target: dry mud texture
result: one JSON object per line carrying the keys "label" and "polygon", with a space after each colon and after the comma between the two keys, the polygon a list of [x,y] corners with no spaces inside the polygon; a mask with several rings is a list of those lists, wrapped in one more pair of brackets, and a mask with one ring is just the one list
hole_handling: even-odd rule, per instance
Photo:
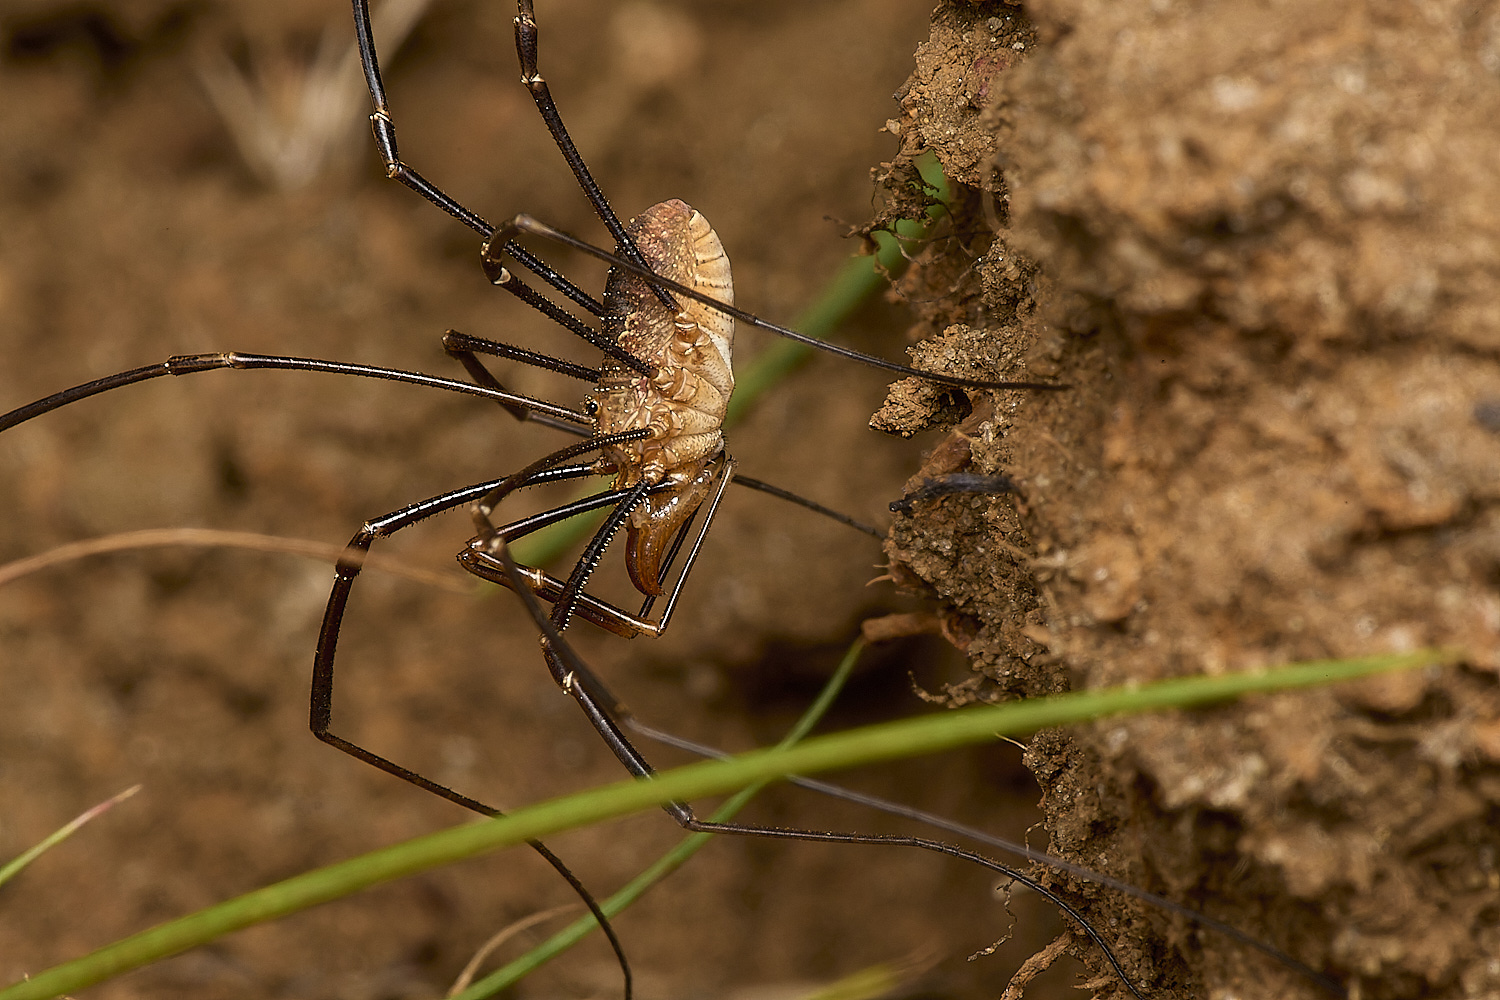
{"label": "dry mud texture", "polygon": [[[0,7],[0,409],[175,353],[231,349],[343,359],[459,375],[437,344],[446,326],[594,360],[483,280],[476,236],[382,175],[366,127],[363,93],[333,118],[337,161],[306,188],[282,190],[251,171],[206,97],[197,67],[216,52],[256,69],[285,114],[325,33],[342,47],[352,39],[347,2],[10,1]],[[0,592],[0,856],[10,857],[92,804],[137,781],[144,791],[0,891],[0,979],[10,982],[122,936],[283,877],[466,819],[466,814],[319,744],[307,734],[306,676],[331,575],[327,564],[279,555],[173,549],[96,558],[27,578]],[[855,247],[841,235],[871,215],[870,169],[898,145],[880,130],[927,27],[927,0],[622,4],[544,0],[542,67],[598,177],[623,214],[677,196],[704,210],[731,252],[741,304],[790,323]],[[218,372],[136,386],[62,410],[0,436],[0,560],[36,554],[68,541],[137,528],[215,527],[344,544],[362,520],[458,486],[508,473],[555,446],[555,433],[516,425],[486,403],[395,386],[299,374]],[[932,997],[993,997],[1016,964],[1059,932],[1055,915],[1016,899],[1017,939],[990,960],[964,962],[1010,926],[986,872],[901,852],[719,841],[618,923],[645,998],[778,994],[915,954],[936,963],[915,988]],[[729,496],[670,634],[657,642],[575,633],[586,654],[642,718],[737,750],[777,740],[867,616],[918,606],[881,584],[877,541],[742,491]],[[533,630],[507,595],[457,595],[368,572],[342,639],[335,730],[484,799],[509,807],[620,778],[619,767],[541,667]],[[501,927],[572,898],[551,870],[523,851],[434,872],[239,935],[81,994],[88,997],[417,997],[441,995],[477,947]],[[572,231],[604,239],[518,83],[506,3],[435,3],[387,74],[404,152],[421,171],[493,221],[523,210]],[[785,380],[729,438],[742,469],[881,525],[921,449],[865,427],[886,389],[882,375],[824,358]],[[1036,819],[1036,790],[1011,747],[850,776],[863,787],[1020,838]],[[877,650],[833,726],[921,711],[906,673],[932,688],[963,679],[965,664],[934,638]],[[661,815],[562,836],[553,846],[598,893],[612,890],[680,837]],[[517,987],[515,997],[618,996],[618,970],[597,941]],[[406,563],[464,580],[451,561],[472,530],[461,511],[384,546]],[[895,823],[804,795],[766,797],[753,819],[834,828],[896,829]],[[899,359],[909,315],[877,301],[843,333],[851,344]],[[577,402],[579,385],[502,365],[519,388]],[[560,253],[552,258],[596,288],[600,271]],[[741,332],[740,354],[753,357],[771,338]],[[623,575],[611,557],[600,586],[618,595]]]}
{"label": "dry mud texture", "polygon": [[[947,627],[983,676],[950,692],[956,701],[1244,670],[1291,661],[1443,646],[1466,649],[1467,664],[1200,712],[1107,722],[1034,740],[1026,760],[1041,782],[1055,851],[1197,907],[1272,944],[1363,998],[1500,997],[1500,331],[1500,11],[1494,4],[1076,2],[942,5],[902,106],[903,153],[887,170],[896,201],[910,200],[911,157],[930,148],[963,184],[950,239],[935,245],[902,284],[932,335],[916,356],[963,373],[1056,378],[1068,391],[965,401],[901,384],[875,422],[903,433],[936,423],[953,429],[914,482],[957,471],[1013,476],[1019,496],[967,495],[920,501],[897,523],[888,551],[950,604]],[[1307,979],[1215,935],[1084,885],[1085,909],[1150,996],[1283,997],[1324,996]],[[1073,945],[1094,970],[1101,995],[1120,996],[1091,949]]]}

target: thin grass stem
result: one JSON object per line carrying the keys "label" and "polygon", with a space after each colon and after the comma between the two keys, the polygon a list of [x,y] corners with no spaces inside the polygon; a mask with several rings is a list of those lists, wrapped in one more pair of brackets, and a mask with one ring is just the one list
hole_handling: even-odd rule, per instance
{"label": "thin grass stem", "polygon": [[[452,1000],[481,1000],[492,996],[514,984],[575,945],[599,926],[591,914],[576,921],[547,940],[455,996]],[[686,836],[667,853],[599,905],[611,920],[639,899],[649,889],[683,865],[711,840],[712,834],[694,833]],[[864,648],[863,642],[855,640],[818,696],[784,738],[777,744],[778,748],[790,747],[805,737],[828,710],[843,687]],[[760,782],[738,792],[710,816],[712,823],[728,822],[743,809],[767,783]]]}
{"label": "thin grass stem", "polygon": [[696,763],[665,772],[648,781],[628,780],[521,809],[500,818],[469,823],[308,872],[126,938],[0,991],[0,1000],[40,1000],[76,991],[121,973],[207,943],[233,931],[291,914],[377,885],[574,828],[610,820],[665,803],[731,793],[767,780],[882,762],[963,747],[997,738],[1124,714],[1200,707],[1246,695],[1343,682],[1397,669],[1456,664],[1467,658],[1461,650],[1425,650],[1408,653],[1306,663],[1270,670],[1186,678],[937,713],[809,739],[791,747],[756,750],[728,760]]}

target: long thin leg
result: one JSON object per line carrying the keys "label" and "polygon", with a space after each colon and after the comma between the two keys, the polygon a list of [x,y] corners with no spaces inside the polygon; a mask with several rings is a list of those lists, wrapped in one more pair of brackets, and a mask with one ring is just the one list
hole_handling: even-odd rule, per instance
{"label": "long thin leg", "polygon": [[559,450],[504,479],[477,484],[414,503],[389,514],[367,521],[350,541],[336,565],[335,579],[326,608],[315,655],[310,698],[310,728],[316,737],[369,764],[443,798],[480,813],[491,808],[414,772],[331,733],[334,669],[338,640],[350,595],[372,543],[432,516],[468,504],[481,504],[496,496],[502,497],[518,489],[543,482],[578,477],[590,471],[588,464],[562,465],[569,458],[625,440],[633,440],[647,432],[643,430],[590,439]]}
{"label": "long thin leg", "polygon": [[359,364],[286,356],[270,356],[236,352],[174,356],[163,362],[126,371],[78,385],[0,415],[0,432],[48,412],[100,393],[166,375],[176,376],[223,369],[259,369],[309,371],[403,382],[496,400],[504,405],[535,411],[571,425],[591,427],[593,422],[588,415],[556,404],[485,385],[479,385],[413,372]]}
{"label": "long thin leg", "polygon": [[[173,356],[166,361],[121,372],[74,386],[0,415],[0,432],[62,407],[105,392],[168,375],[176,376],[223,369],[253,369],[313,371],[399,381],[492,399],[513,416],[582,436],[588,435],[593,421],[585,414],[506,390],[473,354],[480,350],[569,374],[568,362],[450,331],[443,340],[449,355],[463,363],[477,384],[439,378],[420,373],[307,358],[266,356],[237,352]],[[883,533],[795,494],[759,480],[736,474],[731,482],[792,502],[877,537]],[[579,369],[577,377],[583,378],[583,372],[593,370]]]}
{"label": "long thin leg", "polygon": [[[372,542],[436,514],[470,503],[493,491],[504,479],[470,486],[416,503],[366,523],[351,541],[337,565],[335,581],[324,616],[314,662],[310,695],[309,726],[315,737],[361,761],[474,812],[491,817],[502,815],[499,810],[447,787],[331,732],[335,657],[338,637],[352,587]],[[596,919],[614,951],[624,979],[624,997],[631,1000],[634,979],[624,950],[609,920],[593,896],[561,859],[539,840],[526,842],[566,880]],[[538,479],[560,478],[554,470],[544,470]],[[575,467],[579,475],[588,471],[587,466]]]}
{"label": "long thin leg", "polygon": [[386,165],[387,176],[396,179],[480,234],[487,237],[494,230],[486,221],[451,198],[402,161],[399,156],[394,125],[389,114],[386,96],[378,64],[367,0],[353,0],[354,21],[361,62],[374,107],[371,122],[375,140]]}
{"label": "long thin leg", "polygon": [[1009,493],[1019,495],[1025,499],[1018,484],[1010,477],[1002,474],[988,475],[970,472],[961,472],[925,479],[918,488],[889,504],[889,509],[894,513],[909,513],[915,503],[950,495],[967,493],[988,495]]}
{"label": "long thin leg", "polygon": [[610,252],[541,222],[524,213],[512,218],[496,230],[497,238],[527,233],[573,248],[643,277],[658,287],[702,303],[739,321],[831,354],[898,374],[962,388],[1060,391],[1070,388],[1064,384],[1021,381],[992,381],[972,379],[916,369],[837,345],[770,322],[740,308],[725,304],[700,291],[664,277],[630,259]]}
{"label": "long thin leg", "polygon": [[[686,803],[672,802],[662,807],[672,818],[689,831],[829,843],[900,846],[925,850],[976,863],[1029,886],[1053,902],[1098,946],[1119,978],[1137,1000],[1145,1000],[1103,938],[1079,912],[1040,881],[982,855],[940,841],[900,835],[881,835],[809,830],[699,820]],[[647,780],[655,771],[625,735],[605,705],[595,698],[596,683],[579,683],[580,678],[594,676],[554,624],[556,609],[550,617],[527,587],[502,540],[497,547],[498,556],[513,580],[513,585],[543,635],[542,644],[545,658],[560,686],[574,698],[606,744],[631,774]]]}
{"label": "long thin leg", "polygon": [[568,580],[553,606],[552,619],[559,630],[566,629],[577,601],[615,535],[629,517],[647,498],[652,485],[643,479],[619,502],[594,535],[575,564]]}
{"label": "long thin leg", "polygon": [[[490,384],[494,377],[478,361],[477,354],[483,354],[519,361],[529,366],[553,371],[589,383],[597,383],[599,370],[511,345],[472,336],[451,329],[445,332],[442,342],[446,353],[463,364],[479,384]],[[478,364],[478,369],[470,366]]]}
{"label": "long thin leg", "polygon": [[[471,485],[418,502],[366,522],[349,542],[335,567],[335,580],[322,621],[313,670],[310,697],[309,726],[315,737],[370,765],[458,805],[485,815],[497,814],[494,809],[339,736],[331,732],[337,646],[349,600],[372,544],[431,516],[475,502],[515,477]],[[521,486],[531,486],[594,474],[590,463],[539,469]],[[615,502],[636,491],[617,491],[600,502],[594,497],[568,506],[561,511],[567,516]],[[558,512],[548,512],[511,527],[510,537],[520,537],[542,526]]]}
{"label": "long thin leg", "polygon": [[[538,47],[539,35],[535,18],[533,0],[518,0],[518,13],[515,19],[515,42],[521,70],[521,81],[528,89],[555,143],[590,203],[623,254],[650,274],[651,270],[596,183],[568,133],[552,98],[548,87],[538,68]],[[664,306],[675,313],[677,306],[671,295],[659,286],[653,286],[653,291]]]}
{"label": "long thin leg", "polygon": [[461,806],[483,814],[494,812],[490,807],[436,783],[419,774],[333,734],[330,730],[337,644],[351,591],[373,542],[391,535],[430,516],[474,502],[495,488],[503,479],[470,486],[419,502],[366,522],[351,540],[336,565],[335,580],[324,615],[315,656],[310,696],[310,729],[317,738],[371,765]]}
{"label": "long thin leg", "polygon": [[[501,255],[508,255],[572,301],[599,317],[606,312],[602,304],[506,236],[492,249],[495,228],[482,217],[456,201],[400,158],[394,122],[380,72],[367,0],[352,0],[356,39],[373,109],[370,119],[373,135],[388,177],[402,183],[483,237],[485,268],[490,280],[645,376],[655,374],[638,359],[621,350],[610,338],[587,327],[540,295],[498,262]],[[594,185],[592,189],[613,222],[611,232],[631,259],[644,265],[643,259]],[[657,291],[669,308],[676,307],[667,293]]]}
{"label": "long thin leg", "polygon": [[[475,383],[503,392],[507,391],[476,355],[483,353],[504,357],[592,382],[597,381],[597,372],[571,363],[508,345],[472,337],[451,329],[445,332],[442,343],[446,353],[463,366]],[[536,412],[528,408],[502,402],[498,405],[518,421],[537,423],[584,436],[590,432],[586,429]]]}
{"label": "long thin leg", "polygon": [[[528,588],[538,597],[554,604],[553,619],[566,621],[576,616],[627,639],[640,635],[659,636],[665,632],[729,483],[735,479],[734,461],[726,456],[716,475],[717,486],[705,506],[703,521],[694,533],[692,520],[683,525],[661,565],[661,579],[665,580],[683,544],[691,535],[693,542],[660,616],[654,621],[648,617],[656,598],[648,598],[635,615],[586,593],[582,586],[617,527],[600,527],[586,553],[575,566],[574,579],[564,582],[536,567],[524,566],[517,567]],[[550,524],[587,511],[613,505],[626,506],[634,491],[617,489],[493,529],[492,533],[475,537],[459,555],[459,563],[472,574],[510,588],[512,579],[494,553],[497,539],[508,542]],[[579,577],[579,567],[587,567],[587,573]],[[671,484],[662,484],[654,489],[669,489]]]}
{"label": "long thin leg", "polygon": [[[647,363],[619,346],[612,337],[588,326],[518,279],[504,264],[500,255],[507,254],[527,266],[541,263],[526,253],[516,254],[521,248],[507,237],[501,240],[500,254],[495,253],[493,239],[486,240],[481,246],[481,266],[492,283],[510,292],[569,331],[638,373],[648,376],[654,374],[653,368]],[[594,305],[598,315],[603,316],[605,310],[602,305]]]}
{"label": "long thin leg", "polygon": [[[946,817],[818,779],[792,776],[786,779],[790,784],[964,837],[1138,899],[1165,912],[1175,914],[1263,954],[1338,998],[1347,995],[1339,983],[1275,947],[1207,914],[1121,880]],[[708,758],[728,759],[731,755],[721,750],[659,730],[627,715],[620,715],[621,724],[637,735]]]}
{"label": "long thin leg", "polygon": [[884,540],[885,531],[864,523],[809,499],[759,479],[737,474],[733,480],[736,485],[755,490],[802,507],[875,538]]}

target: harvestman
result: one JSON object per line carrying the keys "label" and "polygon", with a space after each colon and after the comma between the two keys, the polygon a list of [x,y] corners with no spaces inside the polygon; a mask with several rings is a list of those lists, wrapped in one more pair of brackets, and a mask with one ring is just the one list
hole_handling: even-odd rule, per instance
{"label": "harvestman", "polygon": [[[601,350],[605,356],[597,372],[506,345],[449,332],[444,346],[483,387],[504,389],[478,358],[481,353],[507,358],[597,383],[580,415],[518,397],[501,403],[519,420],[543,413],[548,423],[590,428],[588,439],[544,457],[505,479],[437,497],[367,523],[348,546],[354,557],[341,560],[322,629],[314,674],[312,721],[314,734],[361,759],[466,807],[490,814],[493,810],[329,733],[334,653],[347,596],[371,542],[441,510],[469,503],[480,532],[457,557],[466,570],[516,591],[542,632],[542,652],[554,679],[574,700],[622,764],[636,777],[649,778],[653,769],[620,728],[629,718],[620,704],[561,635],[575,616],[624,636],[664,632],[725,490],[736,475],[720,430],[734,382],[730,361],[735,318],[834,353],[896,372],[972,388],[1053,389],[1057,386],[1024,382],[985,382],[924,373],[814,340],[735,309],[729,263],[719,239],[702,215],[679,200],[659,203],[622,225],[593,179],[564,125],[536,63],[538,34],[531,0],[519,0],[515,28],[522,80],[580,187],[616,243],[616,254],[605,253],[521,215],[498,229],[458,203],[402,161],[376,55],[367,0],[353,0],[357,40],[374,110],[369,120],[388,174],[482,235],[482,262],[488,278]],[[1036,888],[1069,914],[1099,946],[1131,993],[1139,994],[1099,935],[1068,904],[1033,879],[961,848],[922,838],[785,829],[699,820],[686,803],[674,802],[664,808],[684,829],[788,839],[919,847],[987,865]],[[562,518],[605,507],[612,508],[564,583],[533,567],[516,566],[507,543]],[[594,475],[614,475],[613,490],[511,524],[495,525],[490,517],[503,498],[522,487]],[[557,274],[514,241],[522,233],[540,234],[611,262],[602,304]],[[646,601],[635,615],[584,592],[612,539],[623,526],[627,532],[626,570]],[[504,262],[508,257],[601,321],[601,330],[593,330],[522,282]],[[686,557],[669,592],[665,589],[672,563],[690,537]],[[667,597],[656,619],[649,618],[654,601]],[[569,463],[574,458],[597,452],[596,461]],[[537,597],[552,603],[551,615],[544,613]]]}

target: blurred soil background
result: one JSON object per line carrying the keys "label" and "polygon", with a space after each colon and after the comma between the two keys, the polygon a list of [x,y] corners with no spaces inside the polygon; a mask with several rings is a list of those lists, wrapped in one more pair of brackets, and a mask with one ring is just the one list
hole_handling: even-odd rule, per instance
{"label": "blurred soil background", "polygon": [[[951,221],[897,287],[905,306],[872,304],[843,335],[858,347],[898,358],[914,320],[922,362],[977,376],[1056,379],[1068,392],[989,396],[900,385],[867,431],[881,376],[822,359],[785,381],[730,438],[742,469],[884,526],[904,484],[961,471],[1011,475],[1020,493],[923,499],[898,518],[885,556],[868,540],[757,495],[732,494],[670,636],[628,643],[578,630],[586,652],[642,717],[735,748],[774,740],[865,617],[924,608],[867,581],[886,573],[942,599],[941,626],[978,672],[933,639],[880,648],[836,724],[918,711],[909,676],[954,703],[1443,644],[1467,649],[1466,667],[1178,716],[1118,721],[1029,741],[1053,849],[1240,926],[1365,998],[1500,997],[1500,295],[1500,12],[1488,4],[942,3],[888,3],[542,4],[542,67],[590,163],[622,213],[679,196],[713,220],[733,259],[741,304],[790,322],[849,252],[848,229],[924,210],[913,159],[932,150],[957,184]],[[453,372],[437,344],[444,327],[555,349],[561,336],[483,282],[472,234],[382,176],[364,128],[364,95],[331,115],[335,156],[300,188],[249,165],[207,94],[227,58],[287,110],[324,36],[348,44],[342,4],[141,3],[21,3],[1,18],[0,287],[4,406],[173,353],[236,348]],[[17,582],[0,597],[0,853],[13,854],[88,805],[138,780],[147,790],[0,894],[0,971],[10,980],[192,907],[464,817],[316,743],[305,731],[305,676],[330,575],[326,566],[275,555],[167,550],[97,559]],[[473,401],[325,376],[217,373],[137,387],[51,415],[0,440],[5,559],[108,531],[209,525],[342,543],[366,516],[519,467],[556,440]],[[619,922],[646,996],[780,994],[896,957],[934,961],[910,995],[997,996],[1019,962],[1065,931],[1053,913],[1017,899],[1016,939],[988,959],[962,961],[1011,926],[985,874],[899,853],[723,842]],[[346,631],[335,730],[505,807],[616,777],[617,767],[540,667],[532,633],[506,595],[460,596],[368,573]],[[537,859],[515,853],[422,877],[245,934],[91,992],[98,996],[425,996],[439,993],[486,936],[569,895]],[[599,232],[516,80],[505,5],[437,3],[386,70],[408,161],[493,222],[522,209],[575,232]],[[1319,989],[1284,966],[1106,891],[1060,879],[1153,997],[1314,997]],[[854,776],[862,786],[1018,837],[1044,814],[1012,747]],[[626,879],[678,836],[650,815],[553,844],[598,893]],[[521,996],[612,996],[619,984],[607,950],[597,944],[518,988]],[[894,830],[884,819],[781,793],[755,809],[771,823]],[[384,547],[405,562],[442,570],[470,532],[458,513]],[[1099,996],[1123,994],[1092,948],[1063,937]],[[1080,966],[1067,958],[1026,989],[1031,998],[1070,995]],[[515,370],[516,387],[573,401],[578,385]],[[768,342],[741,332],[741,358]]]}
{"label": "blurred soil background", "polygon": [[[17,1],[0,11],[0,408],[177,353],[235,350],[349,360],[459,376],[438,345],[446,327],[594,360],[482,278],[476,236],[383,175],[366,127],[367,101],[354,74],[320,92],[308,67],[352,43],[344,2]],[[283,877],[466,819],[466,814],[317,743],[306,731],[306,679],[331,572],[317,561],[237,551],[163,548],[77,561],[10,585],[0,597],[0,852],[10,857],[92,804],[136,782],[144,791],[0,891],[0,976],[9,982],[156,923]],[[922,1],[624,4],[541,2],[542,68],[589,163],[623,216],[670,196],[701,208],[729,247],[742,305],[791,323],[858,244],[841,238],[872,215],[870,169],[897,149],[883,133],[931,12]],[[16,559],[84,538],[144,528],[213,527],[343,544],[363,520],[446,490],[511,472],[556,445],[555,433],[517,425],[487,403],[419,389],[317,375],[217,372],[135,386],[43,417],[0,440],[0,559]],[[617,923],[645,997],[783,995],[888,960],[933,963],[911,990],[938,997],[994,996],[1019,962],[1059,932],[1056,915],[1016,899],[1016,940],[990,959],[963,961],[1012,926],[987,873],[898,851],[720,842]],[[472,531],[462,511],[412,530],[380,550],[468,587],[458,594],[367,571],[340,644],[335,731],[484,800],[507,808],[620,777],[618,766],[543,670],[532,631],[509,594],[476,595],[451,559]],[[658,642],[576,634],[585,652],[642,718],[735,750],[774,741],[799,711],[867,616],[922,607],[873,580],[885,559],[875,541],[761,495],[736,490],[725,506],[670,635]],[[482,941],[514,921],[572,898],[537,857],[517,851],[412,879],[232,938],[84,993],[90,997],[419,997],[440,995]],[[405,157],[436,183],[494,222],[520,211],[602,239],[518,80],[508,7],[435,2],[384,66]],[[821,358],[784,381],[730,437],[743,470],[882,526],[920,447],[866,429],[885,387],[879,374]],[[1037,790],[1011,747],[852,775],[858,786],[1021,838],[1036,819]],[[921,711],[909,677],[932,689],[964,679],[964,661],[934,637],[877,649],[831,726]],[[680,837],[662,815],[563,836],[553,846],[602,897]],[[618,970],[597,941],[517,988],[520,997],[617,995]],[[752,815],[761,821],[832,828],[897,829],[895,823],[802,794],[769,793]],[[911,313],[877,301],[848,326],[848,343],[900,359]],[[576,404],[578,384],[502,364],[512,386]],[[600,269],[548,248],[549,258],[598,288]],[[767,347],[769,337],[741,332],[741,359]],[[602,587],[621,593],[615,556]]]}

